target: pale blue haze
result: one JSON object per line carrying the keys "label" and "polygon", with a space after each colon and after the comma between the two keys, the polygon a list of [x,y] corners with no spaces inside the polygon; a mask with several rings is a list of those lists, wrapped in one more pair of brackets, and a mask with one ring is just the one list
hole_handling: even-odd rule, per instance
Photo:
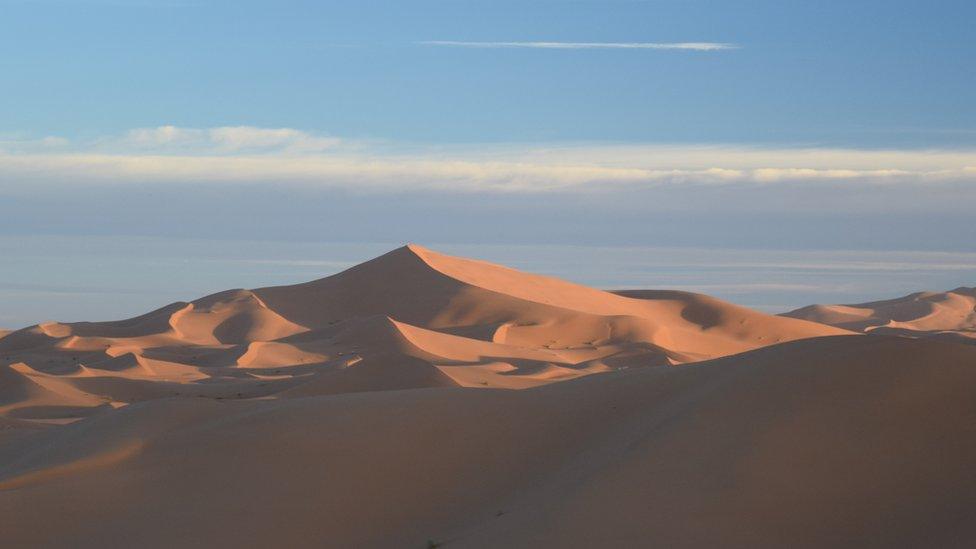
{"label": "pale blue haze", "polygon": [[430,0],[410,1],[0,0],[0,327],[17,327],[43,320],[103,319],[133,315],[166,303],[232,287],[289,283],[318,278],[409,241],[602,287],[672,287],[699,291],[775,312],[815,302],[853,302],[976,284],[976,1]]}

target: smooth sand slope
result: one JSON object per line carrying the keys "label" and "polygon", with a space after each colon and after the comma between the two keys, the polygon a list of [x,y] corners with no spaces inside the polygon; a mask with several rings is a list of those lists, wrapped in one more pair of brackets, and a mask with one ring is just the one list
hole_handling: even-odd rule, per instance
{"label": "smooth sand slope", "polygon": [[782,316],[817,322],[859,332],[917,337],[932,337],[976,344],[976,288],[961,287],[947,292],[920,292],[896,299],[849,305],[813,305],[792,311]]}
{"label": "smooth sand slope", "polygon": [[7,547],[270,547],[970,547],[976,539],[976,346],[926,339],[861,335],[833,326],[764,314],[697,294],[668,291],[608,292],[408,246],[333,276],[301,285],[224,292],[120,322],[37,325],[0,337],[0,545]]}
{"label": "smooth sand slope", "polygon": [[638,368],[515,392],[453,387],[266,400],[160,399],[93,416],[85,421],[20,437],[0,449],[0,529],[7,546],[88,547],[121,546],[166,547],[427,547],[429,542],[458,547],[972,547],[976,531],[976,347],[904,338],[841,336],[793,342],[690,366]]}

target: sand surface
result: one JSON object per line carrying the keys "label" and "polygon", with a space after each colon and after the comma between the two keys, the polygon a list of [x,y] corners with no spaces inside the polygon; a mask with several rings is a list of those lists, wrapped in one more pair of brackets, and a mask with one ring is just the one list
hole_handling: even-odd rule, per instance
{"label": "sand surface", "polygon": [[808,320],[859,332],[917,337],[932,337],[964,343],[976,344],[976,288],[961,287],[947,292],[920,292],[895,299],[848,305],[811,305],[782,315],[787,317]]}
{"label": "sand surface", "polygon": [[227,291],[118,322],[41,324],[0,336],[0,544],[15,547],[599,547],[969,547],[976,541],[976,401],[976,347],[931,339],[860,335],[861,325],[771,316],[698,294],[670,291],[607,292],[409,245],[331,277],[295,286]]}
{"label": "sand surface", "polygon": [[679,292],[639,292],[628,297],[482,262],[447,256],[411,244],[329,278],[293,286],[226,291],[190,302],[175,303],[138,317],[117,322],[47,323],[18,330],[0,340],[0,417],[63,423],[107,409],[160,398],[180,397],[226,399],[290,396],[457,385],[494,388],[526,388],[591,374],[638,366],[689,363],[806,337],[848,332],[821,324],[767,315],[704,296]]}

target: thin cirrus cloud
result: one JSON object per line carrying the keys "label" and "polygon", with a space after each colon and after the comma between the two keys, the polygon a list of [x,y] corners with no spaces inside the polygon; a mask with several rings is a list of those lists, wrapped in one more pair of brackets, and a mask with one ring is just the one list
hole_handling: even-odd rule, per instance
{"label": "thin cirrus cloud", "polygon": [[261,128],[249,126],[231,126],[208,128],[186,128],[167,125],[153,128],[141,128],[130,130],[120,139],[114,137],[104,141],[103,145],[119,148],[127,147],[158,152],[183,150],[187,151],[229,153],[271,151],[314,152],[332,149],[340,145],[340,140],[332,137],[315,135],[299,130],[288,128]]}
{"label": "thin cirrus cloud", "polygon": [[738,145],[629,145],[551,144],[397,148],[386,143],[382,148],[295,129],[240,126],[193,128],[164,126],[140,129],[79,144],[56,138],[0,142],[0,190],[14,191],[37,185],[126,185],[188,183],[235,184],[277,184],[370,191],[465,193],[608,193],[661,188],[713,188],[732,187],[767,188],[800,186],[821,189],[900,189],[915,193],[972,194],[976,191],[976,150],[879,150],[749,147]]}
{"label": "thin cirrus cloud", "polygon": [[476,48],[516,48],[570,50],[601,49],[614,50],[676,50],[699,51],[718,51],[740,49],[738,45],[730,43],[706,42],[651,43],[645,42],[565,42],[543,41],[487,41],[489,42],[433,40],[419,42],[423,45],[447,47]]}

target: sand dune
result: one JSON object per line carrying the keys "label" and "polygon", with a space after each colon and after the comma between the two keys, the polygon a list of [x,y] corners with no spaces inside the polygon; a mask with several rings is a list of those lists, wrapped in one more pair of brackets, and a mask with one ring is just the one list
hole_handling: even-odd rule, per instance
{"label": "sand dune", "polygon": [[[897,306],[826,309],[807,320],[768,315],[702,295],[672,291],[604,291],[408,245],[334,276],[293,286],[227,291],[113,323],[41,323],[0,337],[0,544],[13,547],[645,547],[969,547],[976,539],[976,436],[976,346],[933,340],[860,335]],[[957,316],[973,294],[957,291],[945,299],[922,297],[898,311],[896,321],[926,331],[967,330]]]}
{"label": "sand dune", "polygon": [[[451,547],[968,547],[976,537],[976,432],[976,399],[976,347],[924,340],[847,336],[803,340],[685,367],[635,368],[517,392],[452,388],[447,377],[438,378],[442,388],[321,396],[307,384],[281,400],[162,399],[129,406],[54,430],[31,434],[0,448],[0,531],[8,544],[26,546],[427,547],[429,542]],[[324,395],[337,385],[323,383]]]}
{"label": "sand dune", "polygon": [[107,404],[118,406],[166,396],[195,395],[218,398],[249,398],[274,394],[278,390],[301,393],[295,386],[310,384],[316,394],[344,391],[353,378],[361,391],[399,386],[389,380],[420,359],[438,374],[418,377],[438,387],[446,376],[455,384],[480,387],[523,388],[622,368],[698,361],[801,338],[845,332],[825,325],[767,315],[704,296],[677,292],[612,293],[482,262],[443,255],[412,244],[328,278],[292,286],[226,291],[189,302],[175,303],[138,317],[115,322],[47,323],[12,332],[0,341],[0,364],[25,364],[30,380],[58,385],[64,394],[89,394],[89,399],[66,401],[59,416],[57,405],[47,398],[33,402],[29,392],[8,410],[43,407],[46,420],[72,421]]}
{"label": "sand dune", "polygon": [[849,305],[814,305],[788,312],[782,316],[812,321],[860,332],[918,337],[932,337],[976,344],[976,288],[961,287],[947,292],[921,292],[895,299]]}

